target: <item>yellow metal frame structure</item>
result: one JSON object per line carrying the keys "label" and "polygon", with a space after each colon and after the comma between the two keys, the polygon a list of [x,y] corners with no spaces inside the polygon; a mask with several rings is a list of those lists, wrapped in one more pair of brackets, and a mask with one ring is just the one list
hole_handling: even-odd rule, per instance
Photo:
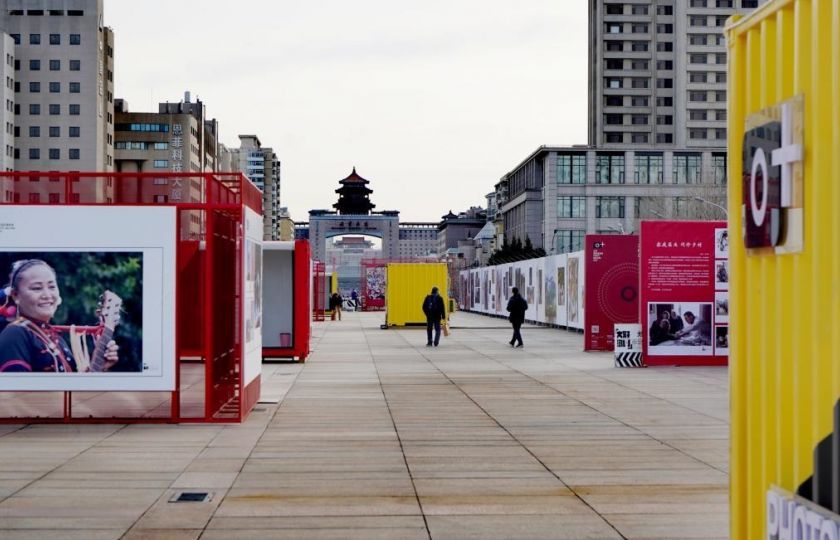
{"label": "yellow metal frame structure", "polygon": [[[726,29],[729,52],[728,102],[729,174],[730,283],[731,470],[731,539],[766,539],[765,523],[766,493],[774,485],[793,492],[814,472],[814,446],[834,430],[833,409],[840,395],[840,0],[772,0],[747,17],[731,19]],[[800,253],[779,255],[769,250],[748,253],[743,243],[743,140],[748,116],[801,94],[804,100],[804,194],[803,205],[804,246]]]}

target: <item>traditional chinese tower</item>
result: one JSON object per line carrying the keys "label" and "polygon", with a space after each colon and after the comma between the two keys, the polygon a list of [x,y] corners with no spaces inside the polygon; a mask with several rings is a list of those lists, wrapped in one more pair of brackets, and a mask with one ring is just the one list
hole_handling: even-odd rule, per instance
{"label": "traditional chinese tower", "polygon": [[370,182],[357,174],[354,166],[352,173],[347,177],[339,181],[341,187],[334,191],[339,194],[339,201],[332,205],[340,214],[345,215],[369,215],[375,206],[368,198],[373,191],[366,186]]}

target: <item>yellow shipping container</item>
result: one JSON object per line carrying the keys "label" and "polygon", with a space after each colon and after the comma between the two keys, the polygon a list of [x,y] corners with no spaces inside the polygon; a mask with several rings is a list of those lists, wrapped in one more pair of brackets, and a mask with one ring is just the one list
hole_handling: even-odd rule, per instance
{"label": "yellow shipping container", "polygon": [[448,312],[449,301],[447,280],[448,276],[446,263],[388,263],[387,268],[386,313],[386,321],[388,325],[404,326],[410,324],[425,324],[426,320],[422,310],[423,299],[431,292],[432,287],[438,287]]}
{"label": "yellow shipping container", "polygon": [[824,527],[826,536],[813,534],[801,538],[836,538],[840,498],[840,410],[835,418],[840,388],[840,0],[772,0],[745,18],[733,18],[726,29],[729,52],[728,101],[730,258],[731,272],[730,294],[731,454],[731,535],[732,539],[789,538],[790,527]]}

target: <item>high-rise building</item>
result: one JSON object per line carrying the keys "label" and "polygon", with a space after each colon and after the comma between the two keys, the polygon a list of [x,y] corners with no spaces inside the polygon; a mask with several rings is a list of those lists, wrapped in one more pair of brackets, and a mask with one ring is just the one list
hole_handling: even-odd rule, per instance
{"label": "high-rise building", "polygon": [[103,0],[0,0],[0,30],[11,36],[14,43],[13,63],[16,75],[13,85],[16,96],[13,107],[15,118],[13,129],[15,169],[38,171],[64,170],[87,171],[110,171],[114,169],[114,101],[113,97],[114,63],[114,36],[112,30],[103,25]]}
{"label": "high-rise building", "polygon": [[0,133],[0,146],[2,150],[0,166],[2,171],[14,171],[14,157],[15,139],[14,135],[15,119],[14,111],[15,101],[14,85],[16,77],[14,69],[15,54],[14,43],[10,35],[0,32],[0,79],[3,83],[0,89],[0,102],[3,106],[0,110],[0,118],[2,118],[3,129]]}
{"label": "high-rise building", "polygon": [[[273,149],[269,147],[263,147],[261,142],[257,135],[249,134],[247,135],[239,135],[240,145],[239,149],[227,149],[233,154],[230,159],[232,171],[243,173],[263,192],[264,240],[279,240],[280,200],[281,174],[281,163]],[[227,157],[223,158],[227,162]]]}
{"label": "high-rise building", "polygon": [[727,58],[725,40],[722,30],[729,16],[751,10],[767,0],[590,0],[589,52],[590,56],[589,94],[590,106],[589,144],[599,148],[635,148],[650,146],[659,149],[726,149],[726,90]]}

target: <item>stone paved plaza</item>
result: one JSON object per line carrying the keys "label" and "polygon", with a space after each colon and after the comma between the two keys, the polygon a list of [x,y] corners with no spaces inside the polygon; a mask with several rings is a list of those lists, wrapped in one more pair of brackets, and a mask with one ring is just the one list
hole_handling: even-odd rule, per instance
{"label": "stone paved plaza", "polygon": [[[525,327],[525,349],[510,349],[508,328],[503,320],[458,313],[453,316],[454,333],[437,348],[426,348],[423,330],[379,330],[384,314],[345,313],[343,322],[314,323],[313,354],[305,364],[265,364],[263,372],[263,400],[244,425],[184,426],[0,426],[0,539],[34,539],[414,539],[435,538],[607,539],[728,538],[728,370],[719,368],[614,369],[610,354],[581,353],[582,335],[552,329]],[[212,492],[210,502],[168,502],[183,490]]]}

